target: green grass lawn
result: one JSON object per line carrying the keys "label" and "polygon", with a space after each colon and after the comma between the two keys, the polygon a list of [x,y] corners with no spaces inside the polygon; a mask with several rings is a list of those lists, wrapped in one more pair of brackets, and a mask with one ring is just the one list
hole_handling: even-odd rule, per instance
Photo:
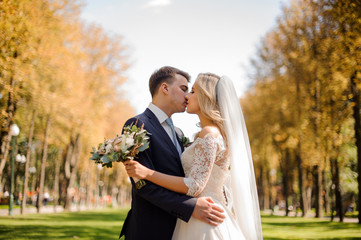
{"label": "green grass lawn", "polygon": [[354,223],[347,223],[331,222],[327,220],[321,219],[310,218],[294,217],[287,217],[273,216],[263,215],[262,218],[263,233],[264,239],[321,239],[323,240],[330,239],[337,240],[335,239],[350,240],[361,239],[361,225]]}
{"label": "green grass lawn", "polygon": [[[44,240],[61,239],[65,240],[70,239],[99,240],[118,239],[119,233],[128,209],[102,209],[104,210],[80,212],[49,214],[30,214],[23,216],[18,215],[14,217],[0,217],[0,239],[5,239],[7,240],[14,239],[18,240],[23,239],[31,239]],[[325,220],[321,220],[309,218],[281,217],[264,215],[262,218],[264,239],[361,239],[361,225],[354,223],[332,223]]]}
{"label": "green grass lawn", "polygon": [[51,214],[30,214],[23,216],[17,215],[13,218],[9,217],[0,217],[0,239],[13,240],[27,239],[46,240],[58,239],[69,240],[67,239],[99,240],[118,239],[122,224],[126,216],[127,210],[113,209],[104,209],[96,211],[74,212]]}

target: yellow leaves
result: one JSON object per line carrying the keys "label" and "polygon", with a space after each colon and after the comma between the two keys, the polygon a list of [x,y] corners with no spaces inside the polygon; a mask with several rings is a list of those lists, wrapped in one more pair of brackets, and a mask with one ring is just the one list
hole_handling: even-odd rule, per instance
{"label": "yellow leaves", "polygon": [[[335,1],[313,4],[309,1],[301,1],[295,0],[288,6],[284,8],[283,14],[279,19],[278,24],[272,31],[268,32],[262,40],[258,55],[253,62],[255,73],[255,83],[242,103],[245,107],[245,114],[250,136],[252,147],[259,158],[265,158],[261,161],[272,161],[269,157],[261,154],[267,141],[269,151],[281,154],[282,149],[287,148],[294,149],[300,143],[302,150],[302,156],[308,159],[306,165],[319,164],[327,153],[326,148],[332,141],[333,147],[351,143],[349,137],[353,133],[345,132],[344,127],[350,128],[351,108],[356,104],[348,100],[355,98],[350,91],[350,77],[361,64],[361,54],[359,50],[361,41],[361,13],[354,8],[359,6],[354,1],[344,6]],[[361,71],[358,71],[357,80],[357,88],[361,89]],[[328,147],[332,153],[338,150]]]}
{"label": "yellow leaves", "polygon": [[[126,80],[124,73],[127,69],[128,63],[124,53],[126,49],[123,44],[120,36],[108,35],[102,28],[86,25],[79,20],[79,9],[78,1],[57,0],[53,1],[41,0],[5,0],[0,2],[0,79],[1,93],[4,97],[0,101],[0,116],[1,122],[10,115],[6,111],[5,98],[11,93],[16,95],[17,104],[16,121],[20,123],[22,129],[28,129],[28,117],[35,108],[39,115],[36,126],[36,140],[42,140],[43,126],[41,119],[50,114],[53,122],[49,138],[49,142],[54,144],[59,149],[68,143],[70,134],[76,131],[80,132],[84,138],[82,154],[87,161],[89,149],[85,146],[91,146],[108,134],[113,136],[115,130],[119,131],[127,118],[134,114],[134,110],[127,101],[118,97],[116,92]],[[10,84],[11,78],[16,82],[14,88]],[[28,134],[23,130],[24,136]]]}
{"label": "yellow leaves", "polygon": [[285,99],[283,99],[281,103],[281,108],[283,111],[287,111],[288,107],[288,101]]}
{"label": "yellow leaves", "polygon": [[292,149],[295,149],[296,148],[299,141],[299,138],[298,137],[290,136],[287,141],[287,146]]}
{"label": "yellow leaves", "polygon": [[276,134],[274,137],[275,141],[280,142],[282,142],[286,140],[288,136],[288,135],[284,133],[279,133],[281,134]]}
{"label": "yellow leaves", "polygon": [[8,117],[8,113],[4,110],[6,109],[1,109],[1,114],[2,118],[4,118]]}
{"label": "yellow leaves", "polygon": [[334,71],[332,74],[333,80],[338,82],[343,88],[347,87],[348,81],[348,79],[343,72],[338,71]]}
{"label": "yellow leaves", "polygon": [[298,54],[294,51],[293,51],[289,53],[290,57],[290,58],[294,58],[294,59],[298,57]]}

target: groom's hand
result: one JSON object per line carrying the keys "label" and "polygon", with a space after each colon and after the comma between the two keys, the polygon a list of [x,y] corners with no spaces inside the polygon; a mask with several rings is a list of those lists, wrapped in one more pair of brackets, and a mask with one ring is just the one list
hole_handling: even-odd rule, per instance
{"label": "groom's hand", "polygon": [[225,211],[220,207],[214,203],[210,197],[201,197],[197,199],[197,202],[194,210],[192,216],[196,218],[213,226],[217,226],[224,221],[226,215],[222,214]]}

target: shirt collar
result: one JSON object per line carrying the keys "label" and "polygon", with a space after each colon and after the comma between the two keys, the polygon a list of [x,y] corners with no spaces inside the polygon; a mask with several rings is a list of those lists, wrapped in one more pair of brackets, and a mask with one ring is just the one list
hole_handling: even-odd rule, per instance
{"label": "shirt collar", "polygon": [[150,103],[148,107],[155,115],[161,124],[168,118],[169,118],[167,114],[158,107],[152,103]]}

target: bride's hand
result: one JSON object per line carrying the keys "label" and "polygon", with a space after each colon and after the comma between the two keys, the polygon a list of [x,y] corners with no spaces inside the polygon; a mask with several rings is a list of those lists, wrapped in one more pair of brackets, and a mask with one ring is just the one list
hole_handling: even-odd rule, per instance
{"label": "bride's hand", "polygon": [[133,160],[129,160],[124,162],[125,168],[129,177],[134,177],[140,179],[146,179],[149,175],[151,170],[141,164],[137,161]]}

